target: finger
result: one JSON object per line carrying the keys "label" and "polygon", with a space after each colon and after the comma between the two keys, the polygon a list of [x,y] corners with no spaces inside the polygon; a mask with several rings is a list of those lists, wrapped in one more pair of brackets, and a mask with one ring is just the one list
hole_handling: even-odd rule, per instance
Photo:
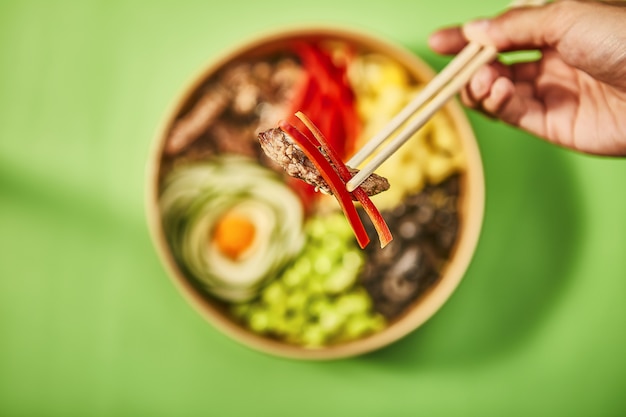
{"label": "finger", "polygon": [[498,76],[498,72],[490,65],[481,67],[461,90],[460,95],[462,103],[468,107],[477,109],[481,108],[480,102],[488,95],[491,88],[491,85]]}
{"label": "finger", "polygon": [[502,112],[507,102],[512,98],[515,93],[515,87],[509,78],[499,77],[492,82],[491,88],[488,93],[484,98],[481,106],[484,111],[491,115],[495,116],[504,120],[504,121],[510,121],[510,117],[506,117],[506,120],[502,117],[507,115]]}
{"label": "finger", "polygon": [[469,102],[475,103],[484,99],[489,92],[494,81],[499,77],[511,77],[511,71],[509,67],[499,62],[495,61],[478,69],[469,81],[464,90]]}
{"label": "finger", "polygon": [[470,86],[466,85],[460,92],[460,98],[462,103],[466,106],[470,108],[479,109],[479,103],[475,101],[471,95],[468,90]]}
{"label": "finger", "polygon": [[590,74],[595,78],[608,83],[622,85],[626,72],[624,63],[623,32],[626,9],[621,1],[621,7],[601,1],[568,1],[562,0],[539,6],[514,8],[494,18],[478,20],[464,24],[462,31],[467,40],[495,46],[500,51],[506,51],[530,49],[551,49],[558,52],[563,62]]}
{"label": "finger", "polygon": [[431,35],[428,40],[429,47],[436,52],[442,54],[454,54],[460,51],[467,43],[467,42],[462,33],[460,27],[451,27],[438,30]]}
{"label": "finger", "polygon": [[489,95],[481,103],[483,111],[509,124],[519,127],[540,136],[545,136],[545,110],[543,104],[535,99],[532,94],[528,94],[529,84],[527,83],[516,85],[509,79],[505,77],[499,77],[493,84]]}
{"label": "finger", "polygon": [[552,47],[556,46],[562,36],[575,21],[576,13],[571,12],[571,8],[577,8],[574,2],[568,2],[564,7],[561,1],[540,6],[530,7],[520,7],[514,8],[492,19],[482,19],[465,24],[461,30],[467,39],[481,43],[493,45],[500,51],[515,50],[526,48],[533,48]]}
{"label": "finger", "polygon": [[465,90],[472,102],[479,102],[485,99],[490,93],[490,91],[495,80],[499,77],[499,72],[492,66],[488,65],[480,68],[473,76],[470,80]]}

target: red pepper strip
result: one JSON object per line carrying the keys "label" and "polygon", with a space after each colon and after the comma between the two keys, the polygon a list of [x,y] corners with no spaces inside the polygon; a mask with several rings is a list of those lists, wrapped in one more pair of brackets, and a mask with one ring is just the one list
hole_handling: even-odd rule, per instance
{"label": "red pepper strip", "polygon": [[301,79],[299,80],[295,88],[295,93],[291,100],[291,108],[299,108],[303,107],[306,102],[311,99],[313,95],[312,84],[312,77],[308,72],[304,72]]}
{"label": "red pepper strip", "polygon": [[[336,63],[330,54],[317,47],[315,50],[318,64],[324,69],[318,73],[323,73],[327,75],[327,79],[323,81],[333,86],[332,90],[327,94],[334,102],[333,108],[341,113],[342,123],[345,131],[347,135],[334,138],[325,134],[332,144],[341,146],[335,146],[336,150],[343,150],[340,155],[345,155],[347,150],[344,142],[346,138],[353,142],[356,138],[357,132],[356,128],[358,119],[354,105],[354,94],[349,82],[346,68],[347,64],[347,56],[344,63]],[[323,128],[319,130],[325,132]]]}
{"label": "red pepper strip", "polygon": [[345,184],[329,162],[315,145],[313,141],[301,132],[294,126],[285,121],[281,121],[278,126],[291,137],[309,159],[313,162],[328,185],[339,203],[346,217],[354,231],[358,243],[361,248],[365,248],[370,241],[370,239],[354,205],[350,194],[345,188]]}
{"label": "red pepper strip", "polygon": [[[315,122],[319,128],[329,140],[337,151],[343,156],[352,152],[358,132],[359,122],[354,106],[354,96],[347,77],[345,62],[339,63],[335,63],[332,56],[320,46],[303,42],[295,42],[293,46],[307,72],[310,76],[310,83],[315,85],[315,99],[305,102],[300,106],[291,106],[292,111],[300,110],[308,114]],[[336,113],[333,121],[329,120],[328,115],[330,111]],[[297,126],[300,125],[290,118],[289,121]],[[350,58],[346,56],[345,61]]]}
{"label": "red pepper strip", "polygon": [[[384,219],[365,191],[359,187],[353,191],[353,195],[357,198],[370,218],[376,230],[379,237],[381,248],[383,248],[394,239]],[[303,112],[297,112],[296,115],[313,135],[323,149],[326,153],[337,170],[344,183],[349,181],[352,176],[350,172],[337,153],[331,146],[320,130],[315,125]]]}

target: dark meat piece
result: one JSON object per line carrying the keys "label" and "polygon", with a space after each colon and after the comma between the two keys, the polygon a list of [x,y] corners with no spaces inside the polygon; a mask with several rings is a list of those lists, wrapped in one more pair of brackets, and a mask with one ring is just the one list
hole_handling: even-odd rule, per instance
{"label": "dark meat piece", "polygon": [[225,153],[245,155],[251,157],[256,158],[260,152],[258,152],[258,147],[250,146],[250,138],[254,138],[254,134],[255,126],[251,124],[240,124],[230,123],[220,119],[214,125],[209,128],[209,132],[216,146],[220,153]]}
{"label": "dark meat piece", "polygon": [[[286,111],[297,84],[303,76],[303,68],[292,58],[284,57],[275,61],[250,61],[236,62],[220,71],[206,86],[202,94],[186,113],[175,122],[165,145],[165,154],[176,155],[186,152],[190,152],[190,148],[197,145],[198,140],[206,139],[215,142],[215,151],[222,153],[233,152],[233,146],[242,151],[246,155],[255,155],[258,148],[255,140],[257,131],[273,127]],[[230,139],[224,134],[229,131],[236,134]],[[234,145],[234,141],[241,142]]]}
{"label": "dark meat piece", "polygon": [[[328,194],[332,194],[331,190],[317,169],[296,144],[292,142],[287,134],[279,128],[273,128],[263,132],[260,132],[258,136],[262,148],[266,155],[283,168],[289,175],[302,180],[316,187],[320,190]],[[387,179],[376,174],[371,174],[360,186],[369,196],[388,190],[390,185]],[[348,167],[353,176],[359,170]]]}
{"label": "dark meat piece", "polygon": [[215,86],[207,91],[189,113],[185,116],[177,121],[172,130],[165,146],[165,152],[171,155],[178,153],[194,141],[216,120],[227,106],[232,94],[227,90],[218,86]]}

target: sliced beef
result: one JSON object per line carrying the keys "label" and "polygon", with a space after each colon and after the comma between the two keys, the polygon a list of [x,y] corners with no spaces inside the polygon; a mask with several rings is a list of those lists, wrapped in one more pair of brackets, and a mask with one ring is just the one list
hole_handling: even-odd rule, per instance
{"label": "sliced beef", "polygon": [[[320,190],[328,194],[332,194],[331,190],[315,166],[306,156],[303,152],[290,138],[284,131],[279,128],[273,128],[259,133],[258,137],[261,147],[267,156],[285,170],[289,175],[302,180],[316,187]],[[371,174],[360,186],[369,196],[388,190],[390,185],[387,179],[376,174]],[[353,175],[357,173],[358,169],[347,167]]]}

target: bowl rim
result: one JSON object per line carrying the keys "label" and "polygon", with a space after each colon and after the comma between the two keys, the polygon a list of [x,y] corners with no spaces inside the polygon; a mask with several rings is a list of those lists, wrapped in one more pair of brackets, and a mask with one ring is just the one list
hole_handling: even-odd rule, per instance
{"label": "bowl rim", "polygon": [[216,71],[232,59],[248,54],[256,48],[269,44],[284,42],[288,39],[315,37],[341,39],[389,55],[406,67],[416,78],[427,81],[435,75],[434,70],[413,52],[378,35],[373,35],[357,29],[324,25],[310,25],[299,27],[274,29],[240,42],[201,66],[199,70],[189,78],[172,101],[161,118],[153,137],[146,165],[145,207],[147,224],[153,244],[170,279],[186,301],[206,320],[224,334],[248,348],[275,356],[294,359],[315,360],[338,359],[360,355],[380,349],[399,340],[417,329],[436,314],[451,296],[462,280],[470,264],[480,237],[484,215],[485,193],[483,165],[478,144],[468,118],[456,99],[449,101],[444,108],[452,121],[464,148],[467,169],[462,174],[462,193],[459,208],[460,227],[452,253],[437,282],[424,292],[408,311],[382,331],[351,342],[314,349],[288,344],[256,334],[227,317],[192,285],[179,268],[169,248],[162,227],[158,204],[160,163],[167,134],[177,116],[199,87]]}

